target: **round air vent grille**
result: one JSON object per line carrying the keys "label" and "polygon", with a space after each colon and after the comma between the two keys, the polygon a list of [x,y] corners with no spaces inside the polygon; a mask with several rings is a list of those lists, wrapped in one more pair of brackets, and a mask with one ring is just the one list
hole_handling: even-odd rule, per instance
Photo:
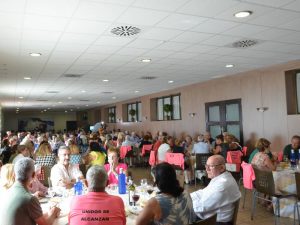
{"label": "round air vent grille", "polygon": [[231,45],[233,45],[233,47],[238,48],[245,48],[250,47],[258,43],[256,40],[255,40],[245,39],[247,40],[242,40],[235,42]]}
{"label": "round air vent grille", "polygon": [[158,78],[154,76],[143,76],[141,77],[140,78],[140,79],[147,80],[152,80]]}
{"label": "round air vent grille", "polygon": [[111,30],[111,34],[112,33],[119,36],[131,36],[137,34],[141,31],[139,28],[132,26],[118,26],[120,27],[116,27]]}

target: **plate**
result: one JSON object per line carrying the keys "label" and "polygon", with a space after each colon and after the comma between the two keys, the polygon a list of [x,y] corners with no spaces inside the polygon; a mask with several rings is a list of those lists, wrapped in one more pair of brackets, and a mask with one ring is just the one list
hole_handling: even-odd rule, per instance
{"label": "plate", "polygon": [[133,214],[137,215],[144,209],[140,206],[130,206],[129,209],[129,211]]}

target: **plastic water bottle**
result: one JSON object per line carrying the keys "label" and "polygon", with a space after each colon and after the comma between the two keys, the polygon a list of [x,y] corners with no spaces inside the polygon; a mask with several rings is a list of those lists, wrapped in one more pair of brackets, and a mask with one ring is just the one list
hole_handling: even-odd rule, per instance
{"label": "plastic water bottle", "polygon": [[74,185],[74,189],[75,195],[82,195],[83,189],[83,185],[79,178],[78,178],[76,183]]}
{"label": "plastic water bottle", "polygon": [[296,155],[294,149],[291,149],[290,160],[291,167],[294,168],[296,167]]}
{"label": "plastic water bottle", "polygon": [[120,168],[120,173],[118,177],[118,186],[119,194],[126,194],[126,177],[124,173],[122,168]]}

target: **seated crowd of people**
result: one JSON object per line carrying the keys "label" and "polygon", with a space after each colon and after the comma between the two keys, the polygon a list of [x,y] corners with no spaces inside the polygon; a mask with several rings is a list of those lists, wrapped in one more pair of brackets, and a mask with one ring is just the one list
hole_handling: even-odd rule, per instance
{"label": "seated crowd of people", "polygon": [[[33,135],[29,132],[15,135],[9,131],[3,141],[1,156],[3,164],[1,168],[0,185],[0,194],[5,200],[1,205],[0,213],[9,212],[6,216],[0,215],[0,224],[52,224],[59,214],[60,209],[56,207],[51,208],[47,214],[43,214],[37,198],[46,195],[48,189],[38,180],[43,167],[48,167],[51,171],[50,176],[51,186],[68,189],[72,188],[78,179],[82,180],[88,188],[88,195],[77,196],[72,200],[69,217],[69,224],[90,224],[90,218],[97,217],[109,218],[106,224],[126,224],[124,204],[121,198],[107,194],[105,190],[105,186],[117,184],[120,171],[128,172],[127,164],[120,161],[119,154],[121,146],[131,146],[135,151],[134,155],[137,160],[141,158],[141,148],[145,145],[152,144],[156,157],[156,165],[152,168],[155,184],[159,190],[156,196],[150,199],[136,220],[136,225],[149,224],[187,224],[198,219],[205,219],[217,213],[217,225],[232,225],[234,204],[241,196],[238,185],[232,175],[225,170],[227,151],[241,151],[242,147],[234,136],[225,132],[213,139],[208,132],[197,136],[195,142],[190,135],[179,138],[175,138],[163,132],[158,132],[154,138],[150,132],[138,136],[135,131],[131,133],[118,131],[106,133],[104,129],[99,132],[86,135],[83,130],[76,134],[53,135],[45,134],[37,134]],[[210,180],[208,186],[192,193],[187,193],[179,183],[177,179],[174,167],[164,161],[167,152],[180,153],[184,154],[185,167],[188,172],[185,179],[185,183],[192,183],[194,175],[195,154],[211,153],[205,165],[207,175]],[[270,151],[270,141],[260,137],[254,148],[244,156],[249,163],[262,168],[272,170],[276,169],[277,154]],[[289,159],[291,152],[295,150],[298,158],[300,145],[300,136],[293,136],[290,144],[285,147],[283,154],[285,158]],[[85,223],[82,222],[82,218],[87,218]],[[105,211],[111,212],[103,215]],[[90,209],[93,213],[88,213]]]}

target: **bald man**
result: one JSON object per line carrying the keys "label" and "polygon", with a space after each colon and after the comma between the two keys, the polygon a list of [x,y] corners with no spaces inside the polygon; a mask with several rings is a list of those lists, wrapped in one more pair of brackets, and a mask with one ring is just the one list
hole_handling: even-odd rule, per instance
{"label": "bald man", "polygon": [[217,214],[217,224],[227,225],[231,225],[232,223],[234,208],[234,202],[239,199],[240,199],[241,195],[237,184],[235,180],[230,173],[226,171],[225,164],[225,159],[220,155],[214,155],[209,157],[206,164],[206,169],[208,176],[211,180],[208,186],[195,192],[191,193],[191,197],[193,202],[193,207],[196,214],[200,219],[205,219]]}

